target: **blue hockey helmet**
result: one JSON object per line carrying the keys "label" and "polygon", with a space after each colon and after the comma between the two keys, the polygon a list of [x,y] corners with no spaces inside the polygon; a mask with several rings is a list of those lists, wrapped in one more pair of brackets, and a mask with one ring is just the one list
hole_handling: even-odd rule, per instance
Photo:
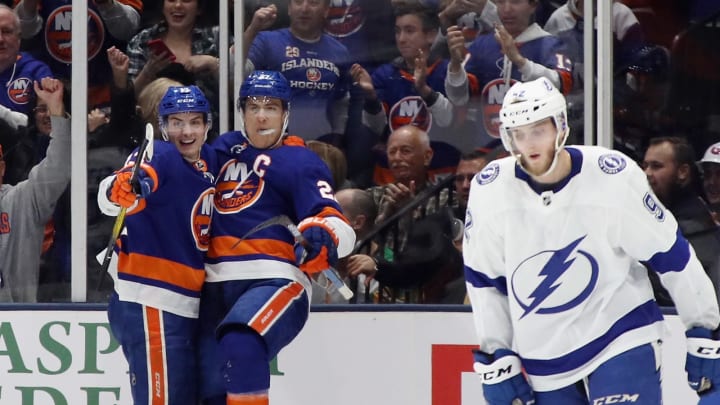
{"label": "blue hockey helmet", "polygon": [[197,112],[196,113],[204,113],[208,126],[207,130],[209,130],[212,124],[212,120],[210,104],[202,91],[195,85],[189,86],[173,86],[169,87],[160,102],[158,109],[158,113],[159,122],[163,138],[168,139],[165,126],[168,116],[172,114]]}
{"label": "blue hockey helmet", "polygon": [[250,97],[265,97],[276,98],[282,100],[284,105],[288,106],[291,95],[291,91],[289,83],[285,77],[278,71],[256,70],[249,75],[243,82],[240,88],[239,107],[244,107],[244,100]]}
{"label": "blue hockey helmet", "polygon": [[210,105],[204,94],[197,86],[192,85],[190,86],[175,86],[169,87],[162,99],[159,106],[159,116],[162,117],[177,113],[198,112],[208,114],[210,113]]}

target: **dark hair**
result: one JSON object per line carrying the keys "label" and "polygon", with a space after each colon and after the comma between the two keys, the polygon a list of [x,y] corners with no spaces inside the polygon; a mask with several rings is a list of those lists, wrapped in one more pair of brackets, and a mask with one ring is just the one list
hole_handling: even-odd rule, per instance
{"label": "dark hair", "polygon": [[463,154],[460,158],[461,161],[468,161],[475,160],[481,158],[485,158],[488,154],[488,153],[484,151],[479,149],[475,149],[475,150]]}
{"label": "dark hair", "polygon": [[691,188],[699,193],[702,193],[702,185],[700,179],[700,173],[699,168],[696,164],[696,155],[693,147],[684,136],[663,136],[663,137],[650,138],[648,149],[651,146],[655,146],[664,143],[670,144],[673,150],[674,160],[677,166],[688,165],[690,178],[688,184]]}
{"label": "dark hair", "polygon": [[440,30],[440,21],[437,12],[432,9],[419,4],[412,4],[404,4],[399,6],[394,9],[394,15],[396,19],[399,17],[406,15],[415,15],[420,18],[422,25],[423,31],[427,32],[433,30]]}
{"label": "dark hair", "polygon": [[674,160],[678,165],[687,164],[693,166],[695,166],[696,155],[694,149],[685,137],[679,136],[665,136],[661,137],[650,138],[649,146],[655,146],[664,143],[669,143],[672,147],[674,154]]}

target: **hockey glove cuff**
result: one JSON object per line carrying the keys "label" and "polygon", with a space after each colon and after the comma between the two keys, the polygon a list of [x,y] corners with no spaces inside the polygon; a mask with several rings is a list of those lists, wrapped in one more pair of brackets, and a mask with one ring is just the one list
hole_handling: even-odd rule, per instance
{"label": "hockey glove cuff", "polygon": [[688,382],[691,388],[701,395],[717,392],[720,385],[720,341],[717,334],[708,329],[696,327],[686,331],[687,341],[687,355],[685,368],[688,374]]}
{"label": "hockey glove cuff", "polygon": [[108,196],[109,200],[125,208],[130,208],[134,203],[138,197],[146,198],[155,190],[155,182],[141,166],[138,170],[135,183],[131,185],[132,167],[127,167],[118,171],[114,179],[108,192]]}
{"label": "hockey glove cuff", "polygon": [[529,405],[534,403],[533,391],[522,373],[520,358],[513,351],[505,349],[498,349],[493,355],[477,350],[473,351],[475,361],[473,370],[482,378],[484,398],[489,405],[514,405],[518,404]]}
{"label": "hockey glove cuff", "polygon": [[338,260],[337,249],[338,239],[328,221],[321,217],[309,217],[299,223],[298,228],[307,242],[304,246],[298,245],[295,249],[296,260],[301,270],[308,274],[320,272],[336,265]]}

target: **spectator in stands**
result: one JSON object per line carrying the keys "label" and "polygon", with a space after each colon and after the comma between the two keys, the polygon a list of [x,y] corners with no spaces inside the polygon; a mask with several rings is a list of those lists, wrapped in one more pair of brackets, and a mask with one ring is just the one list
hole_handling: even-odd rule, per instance
{"label": "spectator in stands", "polygon": [[[128,43],[127,54],[130,59],[128,74],[133,83],[136,96],[152,81],[160,77],[168,77],[181,82],[185,85],[198,85],[211,103],[214,122],[218,122],[219,100],[218,92],[219,88],[218,76],[219,72],[219,26],[207,26],[205,10],[208,0],[163,0],[162,20],[156,24],[139,32]],[[154,50],[147,42],[160,39],[170,52]],[[212,129],[208,137],[212,140],[217,134],[217,129]]]}
{"label": "spectator in stands", "polygon": [[[331,0],[324,31],[346,47],[354,62],[358,63],[371,73],[379,66],[399,56],[394,42],[393,31],[395,18],[390,2],[386,0]],[[358,86],[352,85],[350,89],[350,96],[345,135],[339,139],[334,139],[333,143],[345,151],[348,163],[348,178],[359,187],[368,187],[372,184],[373,156],[373,148],[378,138],[362,124],[362,115],[364,100],[364,91]]]}
{"label": "spectator in stands", "polygon": [[532,22],[532,17],[538,5],[538,0],[496,0],[498,14],[502,24],[497,26],[494,34],[480,35],[466,50],[464,37],[460,28],[456,26],[448,28],[447,38],[451,57],[446,84],[448,98],[457,106],[465,105],[468,101],[470,89],[468,85],[467,73],[475,74],[479,82],[480,102],[482,109],[482,119],[485,135],[499,139],[498,114],[505,93],[515,81],[527,81],[546,76],[555,87],[566,93],[572,89],[572,65],[560,40],[542,29],[538,24]]}
{"label": "spectator in stands", "polygon": [[[345,216],[348,220],[356,235],[356,253],[339,260],[338,271],[345,277],[348,284],[353,287],[355,294],[354,303],[369,303],[375,300],[370,296],[377,290],[378,284],[373,278],[378,269],[377,262],[372,255],[372,243],[366,240],[373,229],[377,212],[377,207],[370,193],[366,190],[350,188],[341,190],[336,193],[336,198]],[[357,252],[358,248],[363,249]]]}
{"label": "spectator in stands", "polygon": [[0,302],[37,302],[40,254],[45,226],[53,213],[56,201],[70,181],[70,120],[65,114],[63,99],[63,85],[58,79],[46,78],[33,84],[36,96],[47,103],[52,123],[53,133],[46,156],[30,173],[28,179],[14,186],[2,183],[2,178],[5,171],[5,163],[0,155],[0,286]]}
{"label": "spectator in stands", "polygon": [[461,29],[468,47],[478,35],[484,34],[492,32],[495,26],[500,23],[497,11],[497,7],[494,2],[486,0],[441,0],[438,15],[441,25],[441,31],[433,45],[433,50],[441,52],[446,59],[450,57],[445,34],[448,28],[452,26],[456,26]]}
{"label": "spectator in stands", "polygon": [[14,128],[27,125],[28,119],[34,104],[33,81],[39,81],[45,77],[53,77],[52,73],[47,65],[26,52],[20,52],[20,21],[11,8],[0,3],[0,31],[2,35],[0,39],[0,80],[4,84],[4,91],[0,91],[0,118]]}
{"label": "spectator in stands", "polygon": [[[407,302],[440,302],[452,294],[444,289],[450,281],[461,277],[461,262],[459,254],[453,246],[455,219],[451,212],[453,195],[449,181],[433,185],[428,177],[428,166],[433,154],[427,133],[413,125],[405,125],[390,133],[387,144],[387,158],[396,182],[369,189],[374,201],[379,208],[376,223],[381,226],[392,226],[376,239],[380,245],[379,258],[379,269],[385,273],[375,276],[380,283],[394,288],[390,296],[405,295],[402,299]],[[396,221],[388,222],[399,210],[415,202],[416,207],[399,216]]]}
{"label": "spectator in stands", "polygon": [[339,190],[348,186],[347,173],[347,161],[345,155],[342,150],[330,144],[315,140],[306,141],[306,147],[316,153],[321,159],[327,165],[331,172],[334,184],[332,184],[334,190]]}
{"label": "spectator in stands", "polygon": [[390,3],[386,0],[331,0],[324,29],[327,34],[332,36],[345,46],[355,61],[371,72],[377,67],[397,56],[397,50],[392,38],[394,21],[393,10]]}
{"label": "spectator in stands", "polygon": [[[351,74],[355,83],[365,92],[365,104],[363,112],[363,121],[377,137],[408,124],[417,126],[428,133],[437,156],[433,166],[449,173],[453,172],[459,156],[459,151],[472,146],[466,142],[461,133],[446,130],[453,122],[453,106],[445,95],[444,85],[448,61],[431,55],[430,48],[439,31],[439,19],[433,10],[416,5],[395,8],[395,41],[401,56],[390,63],[382,65],[373,72],[372,76],[359,64],[354,64],[351,68]],[[385,184],[376,178],[376,184]]]}
{"label": "spectator in stands", "polygon": [[247,73],[254,70],[272,70],[281,72],[290,83],[293,112],[290,116],[288,131],[306,140],[321,138],[328,140],[338,137],[345,133],[348,114],[350,78],[348,72],[351,59],[346,47],[331,36],[323,32],[331,0],[290,0],[288,7],[290,22],[289,28],[267,31],[262,31],[271,26],[277,15],[277,8],[273,5],[261,8],[256,11],[250,24],[245,31],[243,42],[249,44],[246,69]]}
{"label": "spectator in stands", "polygon": [[[565,44],[568,56],[573,63],[573,87],[567,96],[569,125],[573,130],[571,144],[579,141],[584,131],[584,41],[583,28],[584,0],[567,0],[569,1],[553,12],[544,27],[546,31],[559,37]],[[625,89],[625,73],[631,65],[635,65],[639,55],[638,52],[644,43],[642,27],[630,8],[620,2],[614,1],[612,5],[614,42],[613,53],[613,66],[615,80],[613,85],[615,105],[632,108],[632,102],[626,99],[631,96]],[[598,2],[593,2],[595,8]],[[620,149],[624,152],[630,151]]]}
{"label": "spectator in stands", "polygon": [[[717,295],[720,291],[720,232],[710,211],[700,196],[701,187],[693,149],[684,137],[660,137],[651,139],[642,164],[653,192],[677,220],[680,229],[694,249],[706,272],[712,281]],[[651,277],[659,304],[664,305],[672,305],[669,295],[660,285],[657,277]],[[654,270],[649,272],[650,276],[655,274]]]}
{"label": "spectator in stands", "polygon": [[702,173],[703,187],[705,200],[712,213],[716,223],[720,223],[720,142],[714,144],[707,148],[700,162]]}
{"label": "spectator in stands", "polygon": [[469,194],[470,186],[475,175],[484,168],[488,161],[486,152],[482,150],[476,150],[462,155],[457,167],[455,174],[455,181],[454,185],[457,198],[458,207],[455,212],[456,217],[464,220]]}
{"label": "spectator in stands", "polygon": [[[88,6],[88,107],[108,107],[110,100],[111,70],[103,51],[113,46],[124,48],[126,43],[140,28],[140,16],[143,6],[142,0],[95,0],[87,2]],[[45,0],[16,0],[15,12],[20,17],[22,38],[27,41],[32,52],[38,53],[40,59],[47,63],[55,76],[67,81],[71,80],[71,30],[72,0],[51,1]]]}

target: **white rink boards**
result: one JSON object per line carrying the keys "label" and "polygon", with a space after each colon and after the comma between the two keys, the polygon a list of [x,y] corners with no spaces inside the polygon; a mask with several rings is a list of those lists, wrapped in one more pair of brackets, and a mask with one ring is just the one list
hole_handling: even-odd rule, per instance
{"label": "white rink boards", "polygon": [[[472,372],[470,348],[475,337],[470,312],[354,312],[313,312],[305,328],[298,338],[280,354],[272,365],[271,394],[272,405],[437,405],[484,405],[479,382]],[[103,310],[8,310],[4,308],[0,330],[0,405],[130,405],[127,369],[122,353],[110,337],[105,314]],[[665,404],[694,404],[698,400],[687,385],[684,371],[685,349],[683,327],[677,315],[667,315],[667,334],[663,347],[663,394]]]}

